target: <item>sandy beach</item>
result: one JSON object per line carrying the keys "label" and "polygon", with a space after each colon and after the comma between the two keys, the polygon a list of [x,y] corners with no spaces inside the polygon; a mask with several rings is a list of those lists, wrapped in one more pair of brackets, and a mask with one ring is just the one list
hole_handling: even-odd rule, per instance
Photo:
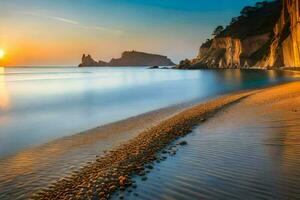
{"label": "sandy beach", "polygon": [[89,0],[85,1],[12,0],[1,2],[0,11],[0,69],[0,200],[44,199],[49,200],[63,199],[70,200],[117,200],[121,199],[140,200],[204,200],[300,199],[300,0],[221,1],[163,1],[153,0],[133,1],[121,0],[101,1]]}
{"label": "sandy beach", "polygon": [[47,188],[33,195],[32,199],[55,199],[59,198],[72,199],[89,199],[94,198],[107,199],[115,190],[125,190],[126,187],[136,187],[135,182],[130,178],[134,175],[140,175],[144,181],[147,179],[146,173],[153,168],[154,161],[161,161],[165,159],[168,154],[176,154],[176,150],[181,146],[186,145],[185,141],[179,141],[176,145],[168,146],[171,142],[191,132],[192,128],[206,121],[219,111],[231,107],[232,110],[238,104],[243,103],[246,108],[257,106],[264,111],[267,107],[269,112],[276,112],[276,110],[285,110],[288,112],[300,113],[300,81],[290,83],[263,89],[227,95],[200,105],[194,106],[180,113],[141,133],[135,138],[117,148],[98,158],[93,162],[89,163],[79,170],[74,172],[71,176],[63,178]]}

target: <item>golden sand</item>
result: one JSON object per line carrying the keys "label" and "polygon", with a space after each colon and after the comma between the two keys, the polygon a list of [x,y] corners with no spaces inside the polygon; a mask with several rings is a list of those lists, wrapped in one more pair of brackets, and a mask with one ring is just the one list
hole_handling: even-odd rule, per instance
{"label": "golden sand", "polygon": [[[176,153],[176,146],[167,146],[173,141],[191,132],[191,129],[203,122],[217,112],[229,106],[233,109],[239,109],[257,107],[261,107],[264,111],[268,110],[272,112],[277,109],[285,109],[292,112],[300,112],[300,81],[258,90],[249,91],[227,95],[203,104],[197,105],[187,109],[151,128],[142,132],[135,138],[102,156],[92,163],[88,164],[78,171],[74,172],[72,176],[63,178],[47,188],[35,194],[32,198],[35,199],[90,199],[94,198],[105,199],[109,198],[111,193],[118,189],[123,190],[127,187],[135,187],[135,183],[130,179],[134,175],[140,175],[146,180],[146,171],[153,168],[153,162],[159,160],[164,160],[166,154],[158,153],[164,151],[170,154]],[[178,146],[186,144],[182,142],[177,144]]]}

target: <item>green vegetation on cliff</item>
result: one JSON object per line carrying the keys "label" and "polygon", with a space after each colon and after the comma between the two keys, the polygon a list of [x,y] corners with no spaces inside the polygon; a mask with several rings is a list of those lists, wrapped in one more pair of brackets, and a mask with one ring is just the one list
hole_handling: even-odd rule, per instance
{"label": "green vegetation on cliff", "polygon": [[[242,9],[239,16],[233,18],[228,26],[224,27],[220,25],[213,31],[211,40],[209,39],[201,45],[199,53],[197,57],[189,62],[185,60],[181,62],[177,68],[248,68],[254,66],[269,53],[274,36],[274,28],[280,17],[283,7],[284,0],[276,0],[274,1],[268,1],[258,2],[253,6],[247,6]],[[286,37],[287,34],[282,34]]]}
{"label": "green vegetation on cliff", "polygon": [[243,39],[252,36],[259,35],[272,32],[275,25],[280,15],[280,10],[281,12],[282,5],[281,1],[276,0],[271,2],[265,1],[256,3],[255,6],[247,6],[243,8],[239,17],[233,18],[230,24],[219,34],[215,37],[230,37],[234,38]]}

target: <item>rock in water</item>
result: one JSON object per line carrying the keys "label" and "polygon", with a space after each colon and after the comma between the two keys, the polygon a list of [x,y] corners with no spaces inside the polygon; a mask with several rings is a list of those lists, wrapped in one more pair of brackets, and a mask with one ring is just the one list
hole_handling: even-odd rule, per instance
{"label": "rock in water", "polygon": [[159,69],[159,66],[156,65],[156,66],[149,67],[148,69]]}
{"label": "rock in water", "polygon": [[187,143],[186,141],[182,141],[178,143],[180,144],[179,145],[183,146],[188,144]]}
{"label": "rock in water", "polygon": [[108,63],[99,60],[98,62],[94,60],[91,56],[92,55],[87,55],[87,56],[84,54],[83,53],[82,60],[81,64],[79,64],[79,67],[90,66],[108,66]]}
{"label": "rock in water", "polygon": [[107,63],[103,61],[98,61],[98,62],[92,59],[90,55],[87,56],[83,55],[81,64],[79,65],[80,67],[89,66],[153,66],[158,68],[159,64],[161,66],[173,66],[175,65],[168,57],[156,54],[151,54],[143,52],[133,51],[126,51],[122,53],[121,58],[119,58],[115,59],[115,58],[111,59],[111,61]]}

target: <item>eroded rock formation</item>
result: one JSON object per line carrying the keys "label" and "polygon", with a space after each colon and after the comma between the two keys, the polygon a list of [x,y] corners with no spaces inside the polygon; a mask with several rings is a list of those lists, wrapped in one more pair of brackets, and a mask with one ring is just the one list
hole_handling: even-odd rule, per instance
{"label": "eroded rock formation", "polygon": [[92,55],[87,55],[87,56],[84,54],[83,53],[81,64],[79,64],[79,67],[88,66],[108,66],[108,63],[100,60],[98,62],[94,60],[91,56]]}
{"label": "eroded rock formation", "polygon": [[262,67],[300,67],[300,0],[283,0],[283,8],[281,12],[280,18],[276,24],[274,28],[274,37],[270,46],[270,50],[268,54],[260,61],[255,65]]}
{"label": "eroded rock formation", "polygon": [[300,67],[300,19],[299,15],[300,9],[300,0],[280,0],[267,3],[259,3],[254,7],[250,7],[247,13],[237,18],[219,34],[212,39],[204,43],[200,48],[198,56],[191,61],[189,65],[186,65],[187,61],[183,61],[179,68],[267,68],[290,67]]}
{"label": "eroded rock formation", "polygon": [[121,58],[119,58],[115,59],[115,58],[111,59],[111,61],[107,63],[102,61],[98,61],[98,62],[92,59],[90,55],[86,56],[84,54],[82,58],[82,62],[79,66],[81,67],[88,66],[157,66],[171,66],[175,65],[170,59],[165,56],[155,54],[151,54],[143,52],[133,51],[126,51],[122,53]]}

